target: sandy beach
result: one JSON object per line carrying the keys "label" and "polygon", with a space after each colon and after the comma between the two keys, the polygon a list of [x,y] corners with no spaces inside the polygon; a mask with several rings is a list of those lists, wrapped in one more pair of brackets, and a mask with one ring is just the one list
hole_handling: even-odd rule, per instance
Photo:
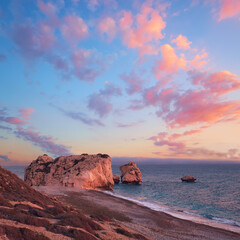
{"label": "sandy beach", "polygon": [[[57,199],[64,203],[80,210],[85,214],[98,221],[103,225],[104,231],[99,232],[100,239],[127,239],[145,239],[162,239],[171,240],[175,239],[186,240],[194,239],[198,240],[203,239],[215,240],[216,239],[228,240],[240,239],[240,234],[236,232],[230,231],[223,229],[205,225],[186,220],[180,219],[162,212],[152,210],[146,207],[137,204],[130,201],[112,196],[103,192],[88,190],[84,190],[80,191],[68,191],[64,192],[64,195],[56,195]],[[135,237],[131,234],[132,232],[139,233],[139,238]],[[121,234],[113,235],[117,232]]]}

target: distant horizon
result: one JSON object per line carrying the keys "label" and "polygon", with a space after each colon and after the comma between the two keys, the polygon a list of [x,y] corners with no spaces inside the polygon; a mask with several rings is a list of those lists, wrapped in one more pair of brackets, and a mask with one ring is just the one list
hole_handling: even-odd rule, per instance
{"label": "distant horizon", "polygon": [[[189,159],[163,158],[151,158],[131,157],[111,157],[112,165],[117,166],[121,165],[126,164],[132,161],[136,163],[138,165],[176,165],[181,164],[179,165],[186,164],[240,164],[240,161],[228,160],[222,160],[202,159]],[[3,165],[0,164],[0,166],[5,167],[24,167],[29,165],[32,161],[36,160],[37,159],[33,159],[33,160],[27,163],[20,165],[7,165],[6,163]]]}

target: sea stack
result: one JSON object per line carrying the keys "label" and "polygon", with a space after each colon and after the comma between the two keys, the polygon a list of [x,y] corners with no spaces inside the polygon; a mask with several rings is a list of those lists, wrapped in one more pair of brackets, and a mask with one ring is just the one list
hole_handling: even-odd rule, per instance
{"label": "sea stack", "polygon": [[182,182],[194,182],[197,180],[192,176],[185,176],[181,178]]}
{"label": "sea stack", "polygon": [[113,180],[115,184],[118,184],[120,181],[120,177],[116,174],[114,175],[113,176]]}
{"label": "sea stack", "polygon": [[124,184],[140,184],[138,183],[142,182],[142,175],[140,170],[136,165],[134,162],[129,162],[129,163],[124,165],[120,167],[121,173],[121,182]]}
{"label": "sea stack", "polygon": [[60,186],[81,188],[88,189],[93,189],[112,190],[114,185],[111,164],[111,158],[106,154],[89,155],[87,154],[76,155],[66,156],[61,156],[54,159],[45,154],[42,156],[40,156],[27,167],[26,166],[24,180],[31,186],[45,186],[56,185]]}

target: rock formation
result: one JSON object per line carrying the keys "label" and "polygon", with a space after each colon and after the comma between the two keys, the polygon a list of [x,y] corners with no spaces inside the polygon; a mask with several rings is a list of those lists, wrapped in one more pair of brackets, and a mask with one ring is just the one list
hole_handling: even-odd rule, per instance
{"label": "rock formation", "polygon": [[180,179],[184,182],[194,182],[197,180],[192,176],[185,176]]}
{"label": "rock formation", "polygon": [[118,184],[120,181],[120,177],[116,174],[114,175],[113,176],[113,180],[115,184]]}
{"label": "rock formation", "polygon": [[139,168],[138,168],[134,162],[129,162],[129,163],[124,165],[120,167],[121,173],[121,179],[122,183],[127,184],[140,184],[138,183],[142,182],[142,175]]}
{"label": "rock formation", "polygon": [[84,239],[95,240],[99,239],[94,234],[100,231],[102,228],[98,223],[86,216],[80,211],[64,205],[57,200],[50,197],[37,191],[9,171],[1,167],[0,168],[0,239],[36,239],[40,240],[61,239],[61,240],[68,239]]}
{"label": "rock formation", "polygon": [[111,159],[108,155],[104,154],[91,155],[85,154],[79,155],[65,156],[61,156],[53,160],[53,159],[45,154],[42,156],[40,156],[27,167],[26,166],[24,179],[30,186],[51,185],[57,185],[69,187],[73,187],[89,189],[99,189],[112,190],[114,185],[111,164]]}

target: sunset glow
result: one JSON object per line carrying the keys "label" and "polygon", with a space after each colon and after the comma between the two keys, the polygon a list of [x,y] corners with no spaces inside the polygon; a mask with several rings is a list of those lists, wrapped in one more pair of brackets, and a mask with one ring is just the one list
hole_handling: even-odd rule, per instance
{"label": "sunset glow", "polygon": [[131,0],[71,0],[67,1],[41,0],[34,1],[30,0],[18,1],[0,1],[0,77],[0,165],[24,165],[45,152],[54,158],[59,155],[106,153],[113,157],[159,158],[166,159],[183,159],[231,161],[240,161],[240,30],[240,0],[223,0],[203,1],[191,0],[181,1]]}

